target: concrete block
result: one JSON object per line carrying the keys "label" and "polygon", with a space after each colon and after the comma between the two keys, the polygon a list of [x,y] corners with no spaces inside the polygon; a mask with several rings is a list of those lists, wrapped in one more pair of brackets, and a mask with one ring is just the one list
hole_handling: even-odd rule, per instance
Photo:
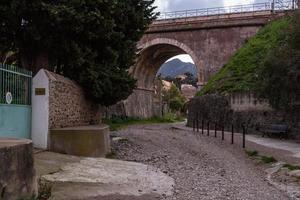
{"label": "concrete block", "polygon": [[104,157],[111,152],[109,132],[109,127],[105,125],[98,125],[96,126],[90,126],[74,127],[68,128],[54,129],[50,130],[50,151],[65,154],[78,156],[89,157]]}
{"label": "concrete block", "polygon": [[0,200],[12,200],[30,198],[34,196],[37,192],[37,186],[36,175],[34,167],[33,151],[32,142],[29,140],[7,139],[0,139]]}

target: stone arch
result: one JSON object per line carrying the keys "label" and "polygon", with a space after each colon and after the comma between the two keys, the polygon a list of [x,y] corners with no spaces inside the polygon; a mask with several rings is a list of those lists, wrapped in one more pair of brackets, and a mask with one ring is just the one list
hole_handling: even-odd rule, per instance
{"label": "stone arch", "polygon": [[203,79],[202,74],[203,76],[202,70],[203,70],[199,64],[199,59],[196,55],[194,51],[187,45],[174,39],[164,38],[157,38],[152,40],[145,43],[140,43],[137,48],[140,50],[138,58],[136,63],[131,70],[132,75],[138,80],[138,88],[142,89],[146,89],[150,90],[153,89],[154,80],[155,80],[156,73],[163,63],[168,60],[168,59],[177,55],[183,54],[187,54],[191,56],[197,67],[198,75],[198,80],[201,82]]}

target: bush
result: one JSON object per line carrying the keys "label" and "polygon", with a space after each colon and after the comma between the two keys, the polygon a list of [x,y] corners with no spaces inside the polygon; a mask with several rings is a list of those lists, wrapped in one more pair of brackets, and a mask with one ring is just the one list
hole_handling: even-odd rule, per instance
{"label": "bush", "polygon": [[184,97],[179,89],[173,84],[171,87],[172,88],[168,91],[165,91],[164,98],[163,100],[166,102],[169,102],[170,109],[174,112],[182,111],[184,107],[186,101],[185,97]]}
{"label": "bush", "polygon": [[277,48],[273,49],[265,59],[262,66],[262,70],[260,71],[259,76],[258,86],[261,96],[268,99],[271,105],[276,109],[287,111],[287,113],[290,113],[295,116],[296,120],[300,120],[299,116],[300,106],[300,37],[300,10],[291,19],[289,22],[289,25],[287,29],[284,33],[284,39]]}
{"label": "bush", "polygon": [[300,170],[300,166],[297,165],[285,164],[283,167],[287,168],[292,171],[296,170]]}
{"label": "bush", "polygon": [[267,164],[273,163],[278,161],[274,158],[275,157],[269,156],[271,157],[267,156],[262,156],[261,158],[262,162],[266,163]]}
{"label": "bush", "polygon": [[246,151],[246,154],[250,157],[254,157],[258,156],[258,151],[254,150],[255,151]]}

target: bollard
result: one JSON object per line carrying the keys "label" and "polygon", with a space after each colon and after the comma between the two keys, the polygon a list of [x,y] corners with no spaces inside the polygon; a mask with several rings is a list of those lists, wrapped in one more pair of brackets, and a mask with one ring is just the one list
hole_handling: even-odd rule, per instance
{"label": "bollard", "polygon": [[243,126],[243,147],[245,150],[246,146],[246,129],[244,125]]}
{"label": "bollard", "polygon": [[232,123],[232,128],[231,133],[232,131],[231,140],[231,144],[234,144],[234,125]]}
{"label": "bollard", "polygon": [[204,133],[204,120],[202,118],[202,136]]}
{"label": "bollard", "polygon": [[210,124],[208,120],[207,127],[207,136],[210,136]]}
{"label": "bollard", "polygon": [[224,124],[222,127],[222,141],[224,141]]}
{"label": "bollard", "polygon": [[198,116],[199,116],[197,112],[197,124],[196,123],[197,128],[197,132],[199,132],[199,117]]}
{"label": "bollard", "polygon": [[193,119],[193,133],[195,130],[195,119]]}
{"label": "bollard", "polygon": [[215,123],[215,138],[217,138],[217,123]]}

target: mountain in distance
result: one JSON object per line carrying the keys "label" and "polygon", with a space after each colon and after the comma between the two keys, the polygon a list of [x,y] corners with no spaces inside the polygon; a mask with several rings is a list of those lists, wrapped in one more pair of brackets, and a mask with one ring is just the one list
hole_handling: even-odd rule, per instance
{"label": "mountain in distance", "polygon": [[162,65],[157,74],[157,76],[160,75],[164,78],[165,77],[170,77],[174,78],[179,75],[182,75],[188,72],[189,73],[193,75],[195,77],[197,77],[197,71],[196,66],[192,63],[188,62],[184,62],[179,59],[174,59]]}

